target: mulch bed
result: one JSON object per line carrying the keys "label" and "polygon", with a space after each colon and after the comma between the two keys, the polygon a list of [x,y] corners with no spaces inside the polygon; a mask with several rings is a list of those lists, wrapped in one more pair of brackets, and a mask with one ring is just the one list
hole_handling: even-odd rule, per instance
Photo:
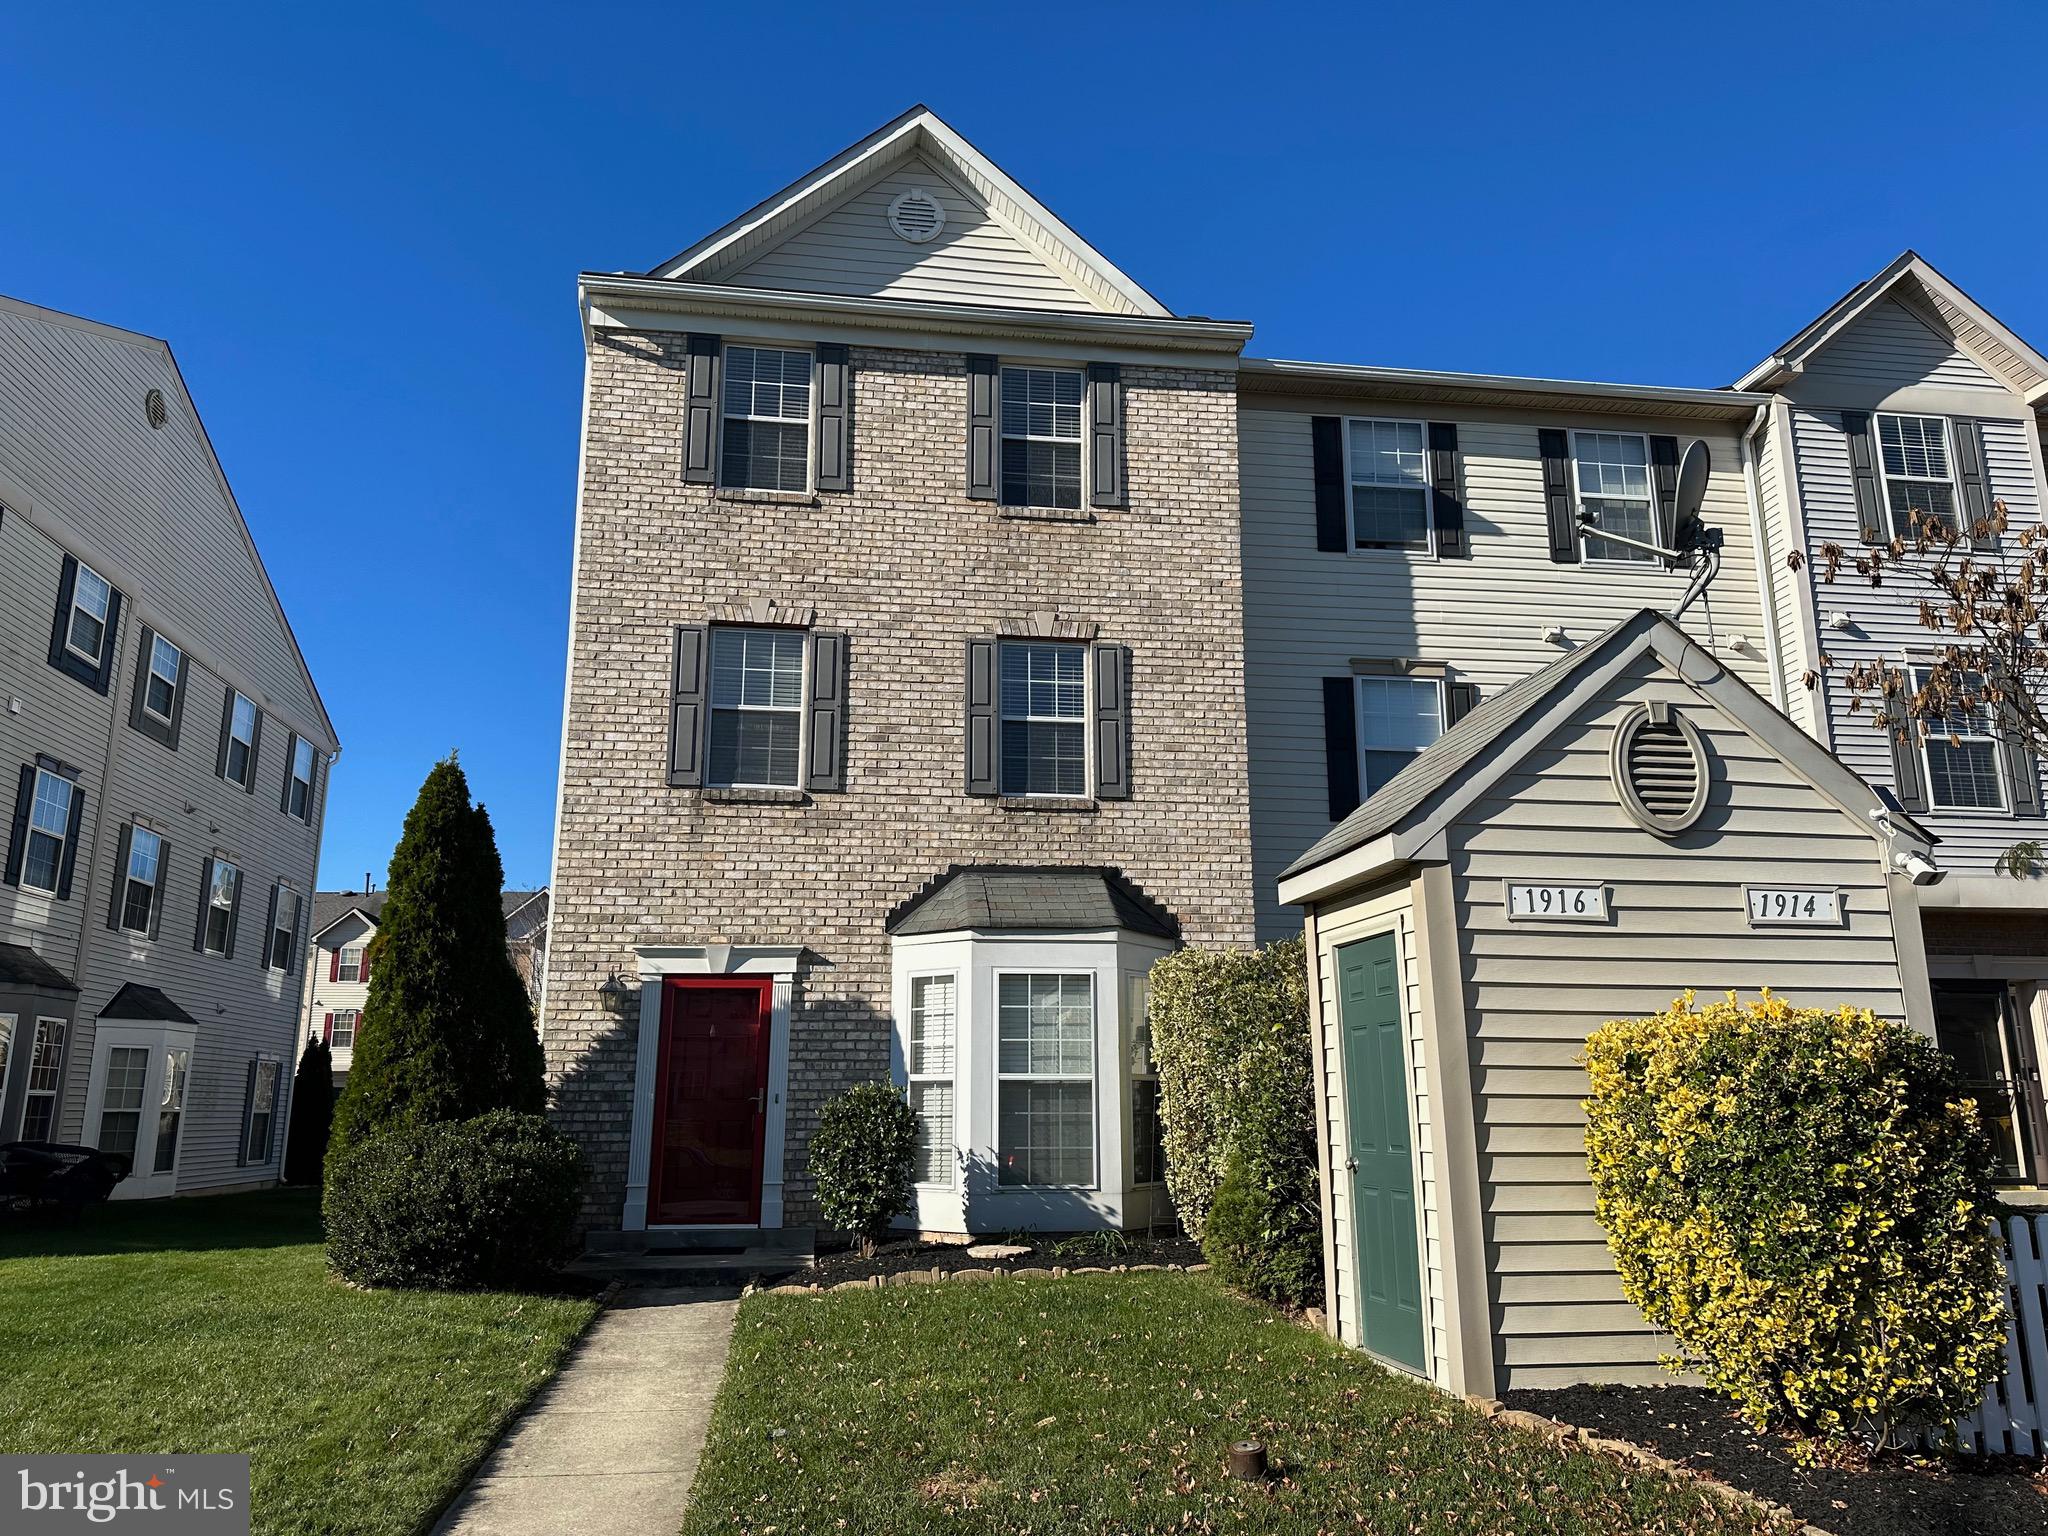
{"label": "mulch bed", "polygon": [[1000,1270],[1133,1266],[1141,1264],[1186,1266],[1203,1262],[1200,1249],[1182,1235],[1154,1237],[1137,1233],[1124,1235],[1122,1242],[1096,1233],[1062,1239],[1042,1234],[974,1239],[974,1247],[989,1242],[1028,1247],[1027,1254],[1000,1259],[970,1257],[969,1245],[906,1239],[882,1245],[872,1258],[863,1258],[852,1246],[819,1244],[815,1268],[790,1276],[793,1281],[826,1286],[911,1270],[986,1268]]}
{"label": "mulch bed", "polygon": [[1561,1389],[1510,1392],[1504,1405],[1649,1448],[1670,1460],[1792,1509],[1802,1519],[1841,1536],[2035,1536],[2048,1531],[2048,1474],[2010,1458],[1948,1460],[1930,1457],[1901,1457],[1872,1466],[1808,1468],[1794,1461],[1784,1437],[1754,1432],[1721,1398],[1701,1389],[1678,1386],[1648,1387],[1581,1386]]}

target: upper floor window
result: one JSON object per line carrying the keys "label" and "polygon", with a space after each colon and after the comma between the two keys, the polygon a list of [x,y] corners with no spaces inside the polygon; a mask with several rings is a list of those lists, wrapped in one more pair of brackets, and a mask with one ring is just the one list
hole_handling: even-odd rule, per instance
{"label": "upper floor window", "polygon": [[1430,549],[1428,464],[1423,423],[1387,420],[1352,420],[1348,422],[1347,463],[1354,546],[1360,548]]}
{"label": "upper floor window", "polygon": [[1946,419],[1935,416],[1878,415],[1877,419],[1880,457],[1893,529],[1901,537],[1912,537],[1914,513],[1930,515],[1952,528],[1957,526],[1956,496]]}
{"label": "upper floor window", "polygon": [[289,814],[303,821],[309,822],[313,779],[313,746],[304,738],[294,738],[284,807]]}
{"label": "upper floor window", "polygon": [[811,352],[732,344],[726,348],[723,379],[723,439],[721,482],[726,487],[801,492],[809,488],[812,367]]}
{"label": "upper floor window", "polygon": [[254,701],[236,692],[230,692],[223,752],[222,775],[228,781],[247,788],[252,785],[255,759],[258,712]]}
{"label": "upper floor window", "polygon": [[710,684],[709,784],[724,787],[799,788],[800,784],[800,749],[804,671],[804,632],[792,629],[758,629],[720,626],[711,631]]}
{"label": "upper floor window", "polygon": [[1087,792],[1086,653],[1082,644],[1005,642],[1000,649],[1000,792],[1004,795],[1084,796]]}
{"label": "upper floor window", "polygon": [[1441,685],[1436,680],[1401,677],[1363,676],[1356,678],[1360,798],[1369,798],[1443,733],[1443,702]]}
{"label": "upper floor window", "polygon": [[215,860],[212,865],[203,909],[200,947],[203,952],[231,956],[236,910],[239,902],[240,872],[235,865],[224,860]]}
{"label": "upper floor window", "polygon": [[161,886],[162,838],[149,829],[136,824],[129,829],[127,863],[120,879],[118,926],[129,933],[147,934],[152,931]]}
{"label": "upper floor window", "polygon": [[341,948],[337,953],[333,980],[354,983],[363,980],[363,960],[364,950],[362,945],[352,945]]}
{"label": "upper floor window", "polygon": [[1001,371],[1000,501],[1002,505],[1058,509],[1080,509],[1082,494],[1082,404],[1085,378],[1079,369],[1004,367]]}
{"label": "upper floor window", "polygon": [[66,631],[66,645],[73,653],[96,668],[101,664],[106,646],[112,591],[110,584],[96,572],[81,562],[77,567]]}
{"label": "upper floor window", "polygon": [[151,635],[147,675],[144,681],[142,707],[150,715],[166,724],[172,722],[183,665],[183,655],[179,648],[160,635]]}
{"label": "upper floor window", "polygon": [[73,812],[79,788],[72,780],[41,767],[35,769],[21,873],[21,884],[56,894],[63,882],[67,848],[73,833]]}
{"label": "upper floor window", "polygon": [[[1999,763],[2002,747],[1990,705],[1980,699],[1975,678],[1965,678],[1966,696],[1937,724],[1930,721],[1921,748],[1926,768],[1929,803],[1934,809],[2003,811],[2008,807]],[[1915,668],[1911,676],[1915,689],[1926,687],[1930,674],[1929,669]]]}
{"label": "upper floor window", "polygon": [[265,963],[267,968],[290,973],[297,946],[297,937],[303,897],[287,885],[279,881],[272,890],[270,929],[266,942]]}
{"label": "upper floor window", "polygon": [[[1596,528],[1654,545],[1657,539],[1647,440],[1640,434],[1577,431],[1573,432],[1573,458],[1579,511],[1592,515]],[[1589,560],[1653,564],[1658,559],[1653,553],[1589,535],[1584,542]]]}
{"label": "upper floor window", "polygon": [[329,1017],[328,1042],[331,1047],[338,1049],[352,1048],[360,1020],[360,1010],[354,1009],[335,1010]]}

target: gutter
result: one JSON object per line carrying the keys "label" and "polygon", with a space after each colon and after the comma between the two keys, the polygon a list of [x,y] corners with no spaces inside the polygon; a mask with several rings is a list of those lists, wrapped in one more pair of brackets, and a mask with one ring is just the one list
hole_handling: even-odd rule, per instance
{"label": "gutter", "polygon": [[1678,405],[1709,409],[1732,416],[1748,415],[1768,403],[1768,395],[1721,389],[1619,384],[1603,382],[1454,372],[1245,357],[1240,362],[1240,377],[1256,386],[1270,380],[1276,386],[1287,381],[1341,385],[1394,386],[1598,398],[1655,405]]}

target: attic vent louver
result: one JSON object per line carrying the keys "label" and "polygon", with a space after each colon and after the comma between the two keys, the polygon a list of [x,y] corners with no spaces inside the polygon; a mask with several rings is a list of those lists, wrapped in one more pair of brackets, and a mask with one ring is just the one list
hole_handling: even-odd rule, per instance
{"label": "attic vent louver", "polygon": [[153,388],[147,391],[144,401],[144,412],[147,423],[152,429],[161,430],[167,422],[167,409],[163,394],[159,389]]}
{"label": "attic vent louver", "polygon": [[1698,820],[1706,805],[1709,771],[1704,746],[1695,728],[1666,703],[1650,703],[1637,706],[1616,726],[1611,755],[1612,772],[1623,809],[1638,824],[1659,836],[1672,837],[1684,832]]}
{"label": "attic vent louver", "polygon": [[936,197],[922,187],[913,187],[895,197],[888,207],[888,221],[893,231],[907,242],[920,244],[929,242],[941,233],[945,224],[944,209]]}

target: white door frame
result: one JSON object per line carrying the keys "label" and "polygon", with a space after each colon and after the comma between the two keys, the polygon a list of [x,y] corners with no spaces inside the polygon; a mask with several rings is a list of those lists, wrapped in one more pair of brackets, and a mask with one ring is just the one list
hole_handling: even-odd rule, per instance
{"label": "white door frame", "polygon": [[[102,1018],[96,1025],[81,1139],[93,1146],[103,1105],[106,1067],[112,1048],[142,1048],[149,1052],[133,1165],[128,1176],[115,1186],[112,1199],[136,1199],[168,1196],[176,1192],[178,1166],[189,1140],[191,1057],[195,1047],[197,1026],[160,1022],[127,1022]],[[171,1170],[154,1171],[157,1124],[169,1051],[182,1049],[187,1052],[187,1103],[183,1111]]]}

